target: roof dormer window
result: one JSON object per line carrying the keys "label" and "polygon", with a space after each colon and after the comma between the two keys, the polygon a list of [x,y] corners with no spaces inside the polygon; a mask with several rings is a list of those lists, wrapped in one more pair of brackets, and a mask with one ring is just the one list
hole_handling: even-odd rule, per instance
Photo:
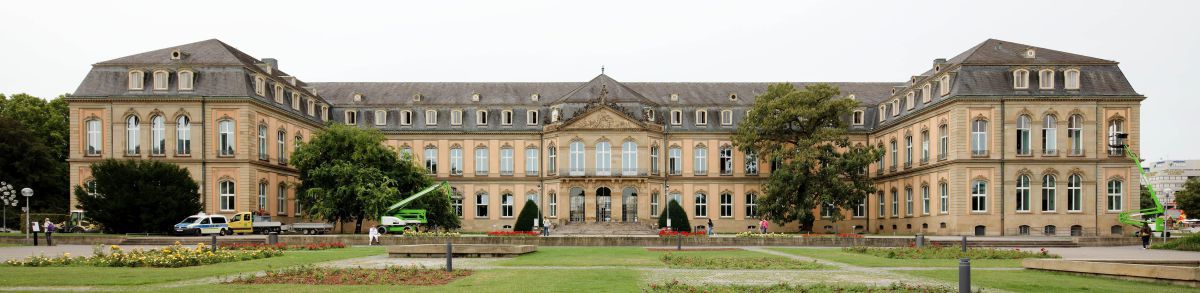
{"label": "roof dormer window", "polygon": [[944,96],[948,94],[950,91],[950,78],[948,74],[942,76],[939,81],[939,92],[940,96]]}
{"label": "roof dormer window", "polygon": [[328,109],[328,105],[326,105],[322,104],[320,110],[321,108],[321,119],[327,121],[329,120],[329,116],[328,118],[329,113]]}
{"label": "roof dormer window", "polygon": [[678,101],[679,97],[678,94],[673,93],[671,94],[670,95],[670,101]]}
{"label": "roof dormer window", "polygon": [[1036,51],[1032,48],[1030,48],[1026,50],[1023,57],[1031,59],[1036,58]]}
{"label": "roof dormer window", "polygon": [[274,88],[274,99],[276,103],[283,104],[284,102],[284,96],[285,92],[284,87],[280,84],[276,84]]}
{"label": "roof dormer window", "polygon": [[1069,69],[1064,71],[1064,75],[1065,83],[1064,88],[1070,90],[1078,90],[1080,87],[1080,71],[1077,69]]}
{"label": "roof dormer window", "polygon": [[928,83],[927,83],[923,86],[922,87],[921,92],[922,102],[925,103],[929,103],[931,100],[931,89],[932,85]]}
{"label": "roof dormer window", "polygon": [[894,99],[892,103],[892,115],[894,116],[898,116],[900,113],[900,100],[898,99]]}
{"label": "roof dormer window", "polygon": [[477,113],[477,125],[482,126],[486,126],[488,121],[488,111],[486,110],[478,110]]}
{"label": "roof dormer window", "polygon": [[307,113],[310,117],[315,115],[315,103],[314,99],[311,98],[307,100]]}
{"label": "roof dormer window", "polygon": [[501,113],[501,124],[507,126],[509,126],[513,124],[513,111],[511,110],[503,110]]}
{"label": "roof dormer window", "polygon": [[144,88],[144,72],[139,70],[133,70],[128,72],[128,89],[133,90],[140,90]]}
{"label": "roof dormer window", "polygon": [[357,123],[357,112],[353,110],[346,110],[345,113],[345,124],[352,125],[356,125]]}
{"label": "roof dormer window", "polygon": [[878,111],[878,113],[879,121],[882,122],[886,120],[886,105],[880,105]]}
{"label": "roof dormer window", "polygon": [[851,100],[856,100],[856,95],[852,94],[850,94],[846,97]]}
{"label": "roof dormer window", "polygon": [[471,100],[474,102],[476,102],[480,101],[481,97],[482,96],[478,93],[473,93],[471,97]]}
{"label": "roof dormer window", "polygon": [[450,114],[450,124],[456,126],[457,126],[462,124],[462,120],[463,112],[460,110],[452,110]]}
{"label": "roof dormer window", "polygon": [[1039,89],[1053,89],[1055,84],[1054,80],[1055,76],[1055,73],[1053,69],[1044,69],[1039,71]]}
{"label": "roof dormer window", "polygon": [[539,111],[537,110],[527,110],[527,125],[537,125],[539,122]]}
{"label": "roof dormer window", "polygon": [[386,125],[387,110],[376,110],[374,115],[375,125],[380,126]]}
{"label": "roof dormer window", "polygon": [[167,90],[169,81],[169,73],[164,70],[156,70],[153,74],[153,80],[154,90]]}
{"label": "roof dormer window", "polygon": [[363,95],[361,94],[354,94],[353,97],[353,101],[356,102],[361,102],[363,99]]}
{"label": "roof dormer window", "polygon": [[265,96],[265,80],[266,79],[261,76],[255,76],[255,93],[260,96]]}
{"label": "roof dormer window", "polygon": [[914,103],[915,93],[910,91],[906,95],[906,99],[905,101],[906,105],[906,109],[910,110],[914,108],[915,102]]}
{"label": "roof dormer window", "polygon": [[417,102],[418,102],[422,101],[423,95],[419,93],[417,93],[412,96],[412,101]]}
{"label": "roof dormer window", "polygon": [[301,96],[299,93],[293,92],[292,95],[292,108],[295,110],[300,110],[301,108]]}
{"label": "roof dormer window", "polygon": [[402,125],[407,126],[412,124],[412,112],[408,110],[403,110],[401,111],[400,112],[399,121],[400,125]]}
{"label": "roof dormer window", "polygon": [[720,114],[721,124],[722,125],[726,125],[726,126],[734,124],[733,123],[732,110],[722,110]]}
{"label": "roof dormer window", "polygon": [[864,123],[864,111],[860,110],[855,110],[854,112],[853,110],[852,123],[854,125],[863,125]]}
{"label": "roof dormer window", "polygon": [[183,90],[185,91],[189,90],[193,90],[194,84],[193,85],[194,79],[194,73],[189,70],[181,70],[177,73],[178,77],[178,86],[179,90]]}
{"label": "roof dormer window", "polygon": [[695,113],[695,125],[707,125],[707,115],[708,113],[706,109],[698,109]]}
{"label": "roof dormer window", "polygon": [[682,123],[682,112],[679,110],[671,110],[671,124],[674,125],[681,125]]}
{"label": "roof dormer window", "polygon": [[426,125],[432,126],[436,126],[438,122],[437,121],[438,119],[437,115],[439,113],[435,110],[426,110],[425,113],[425,119]]}
{"label": "roof dormer window", "polygon": [[1028,82],[1029,74],[1028,70],[1024,69],[1018,69],[1013,71],[1013,85],[1014,89],[1027,89],[1029,85]]}
{"label": "roof dormer window", "polygon": [[533,102],[539,101],[540,97],[540,95],[536,93],[535,93],[530,96],[531,101],[535,101]]}

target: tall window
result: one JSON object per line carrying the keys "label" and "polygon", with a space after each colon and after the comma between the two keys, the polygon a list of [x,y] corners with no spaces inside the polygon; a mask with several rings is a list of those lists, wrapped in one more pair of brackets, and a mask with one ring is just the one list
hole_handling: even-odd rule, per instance
{"label": "tall window", "polygon": [[235,202],[235,186],[233,181],[224,180],[219,183],[220,210],[225,211],[233,211]]}
{"label": "tall window", "polygon": [[988,124],[986,120],[979,119],[972,122],[972,126],[971,139],[972,155],[977,156],[982,156],[987,155],[988,151],[987,140],[987,130]]}
{"label": "tall window", "polygon": [[596,162],[596,167],[597,175],[603,176],[607,176],[611,174],[611,147],[608,141],[603,141],[596,144],[595,158]]}
{"label": "tall window", "polygon": [[1068,139],[1070,142],[1071,155],[1082,155],[1083,151],[1082,133],[1083,119],[1081,115],[1076,114],[1070,116],[1068,120]]}
{"label": "tall window", "polygon": [[[403,110],[399,112],[399,125],[411,125],[413,117],[412,112],[407,110]],[[382,110],[378,110],[380,111],[376,111],[376,124],[381,125],[385,124],[385,120],[386,112]]]}
{"label": "tall window", "polygon": [[584,149],[583,143],[578,141],[570,142],[569,149],[569,171],[571,176],[582,176],[584,173],[585,164]]}
{"label": "tall window", "polygon": [[893,171],[896,167],[898,163],[898,148],[897,143],[894,139],[890,142],[891,158],[891,164],[890,166]]}
{"label": "tall window", "polygon": [[759,169],[756,152],[751,150],[745,152],[745,158],[744,156],[745,164],[745,171],[746,175],[758,175]]}
{"label": "tall window", "polygon": [[1052,115],[1046,115],[1044,119],[1045,119],[1043,126],[1042,136],[1043,150],[1044,154],[1049,155],[1053,155],[1057,154],[1057,138],[1056,140],[1057,123],[1056,116]]}
{"label": "tall window", "polygon": [[733,120],[732,117],[732,111],[730,110],[722,110],[720,113],[721,124],[724,125],[732,125]]}
{"label": "tall window", "polygon": [[460,197],[456,196],[451,198],[451,202],[454,212],[457,217],[463,217],[463,199]]}
{"label": "tall window", "polygon": [[556,193],[552,192],[549,194],[548,203],[548,213],[550,217],[557,217],[557,198]]}
{"label": "tall window", "polygon": [[906,135],[904,139],[905,139],[906,154],[905,159],[905,167],[911,166],[913,154],[913,139],[911,135]]}
{"label": "tall window", "polygon": [[141,71],[136,70],[128,72],[128,90],[142,90],[144,87],[144,73]]}
{"label": "tall window", "polygon": [[921,188],[922,206],[922,214],[926,215],[930,215],[930,203],[931,205],[929,186],[924,184]]}
{"label": "tall window", "polygon": [[758,218],[757,199],[758,195],[752,192],[746,194],[745,203],[745,218]]}
{"label": "tall window", "polygon": [[910,186],[905,189],[905,207],[906,207],[905,211],[906,216],[912,216],[914,209],[913,190]]}
{"label": "tall window", "polygon": [[484,148],[477,148],[475,151],[475,172],[477,176],[486,176],[488,173],[489,158],[488,157],[488,149]]}
{"label": "tall window", "polygon": [[929,149],[930,145],[929,144],[929,133],[926,129],[921,132],[921,162],[923,163],[928,162],[930,153]]}
{"label": "tall window", "polygon": [[279,164],[287,164],[286,149],[286,132],[282,130],[277,132],[277,154]]}
{"label": "tall window", "polygon": [[190,119],[186,116],[181,116],[177,118],[176,129],[176,155],[190,155]]}
{"label": "tall window", "polygon": [[706,194],[702,193],[697,193],[695,196],[695,200],[694,215],[698,218],[703,217],[707,217],[707,199]]}
{"label": "tall window", "polygon": [[501,175],[511,176],[514,172],[514,159],[515,154],[513,149],[509,147],[505,147],[500,150],[501,157],[500,160],[500,171]]}
{"label": "tall window", "polygon": [[926,83],[922,88],[921,91],[922,101],[923,103],[927,103],[931,101],[931,84]]}
{"label": "tall window", "polygon": [[130,155],[137,155],[140,151],[140,140],[139,136],[140,132],[140,128],[139,119],[135,116],[128,116],[126,126],[127,126],[126,145],[127,146],[126,153]]}
{"label": "tall window", "polygon": [[694,173],[697,175],[706,175],[707,171],[707,147],[698,147],[694,149]]}
{"label": "tall window", "polygon": [[1030,144],[1030,136],[1031,120],[1029,116],[1025,115],[1020,115],[1017,120],[1016,140],[1017,154],[1020,155],[1028,155],[1031,153]]}
{"label": "tall window", "polygon": [[86,155],[100,155],[101,151],[101,124],[99,120],[92,119],[86,122],[87,136],[87,146]]}
{"label": "tall window", "polygon": [[450,150],[450,175],[462,175],[463,171],[463,155],[461,147],[452,147]]}
{"label": "tall window", "polygon": [[941,124],[938,129],[939,140],[938,151],[938,159],[941,160],[946,159],[948,151],[948,126],[944,124]]}
{"label": "tall window", "polygon": [[637,175],[637,146],[636,142],[630,141],[625,141],[622,145],[622,159],[621,161],[622,175],[629,176]]}
{"label": "tall window", "polygon": [[548,158],[547,163],[548,173],[553,174],[557,174],[557,148],[552,145],[547,150]]}
{"label": "tall window", "polygon": [[1108,127],[1108,133],[1109,141],[1108,145],[1109,155],[1116,156],[1122,155],[1122,149],[1118,147],[1111,147],[1118,143],[1116,136],[1120,134],[1124,133],[1123,120],[1119,119],[1114,119],[1109,122]]}
{"label": "tall window", "polygon": [[720,175],[733,175],[733,168],[732,147],[728,146],[724,146],[719,149],[719,153]]}
{"label": "tall window", "polygon": [[905,103],[906,103],[905,108],[909,110],[913,109],[915,105],[914,96],[916,95],[912,92],[908,92],[906,96]]}
{"label": "tall window", "polygon": [[527,110],[527,114],[526,118],[527,122],[527,125],[537,125],[539,121],[538,117],[539,113],[538,110]]}
{"label": "tall window", "polygon": [[526,176],[537,176],[539,172],[539,158],[538,149],[534,148],[526,148],[526,157],[525,168]]}
{"label": "tall window", "polygon": [[1029,202],[1030,198],[1029,193],[1030,192],[1029,179],[1027,175],[1022,175],[1017,178],[1016,187],[1016,211],[1029,211]]}
{"label": "tall window", "polygon": [[501,217],[513,217],[514,201],[514,195],[510,194],[502,194],[501,211]]}
{"label": "tall window", "polygon": [[260,160],[268,160],[267,145],[267,127],[264,125],[260,125],[258,132],[258,154]]}
{"label": "tall window", "polygon": [[1044,69],[1039,71],[1039,89],[1054,89],[1054,78],[1055,74],[1054,70],[1050,69]]}
{"label": "tall window", "polygon": [[427,110],[426,109],[424,119],[425,117],[425,124],[427,125],[434,126],[438,124],[438,112],[435,110]]}
{"label": "tall window", "polygon": [[1072,90],[1076,90],[1080,88],[1080,84],[1079,82],[1080,78],[1080,74],[1079,70],[1075,69],[1069,69],[1064,71],[1065,81],[1065,89]]}
{"label": "tall window", "polygon": [[489,202],[487,193],[480,193],[475,196],[475,203],[476,211],[475,216],[478,218],[488,218],[488,204]]}
{"label": "tall window", "polygon": [[681,156],[682,150],[678,147],[671,147],[669,150],[669,163],[668,161],[669,173],[671,175],[681,175],[682,171],[682,167]]}
{"label": "tall window", "polygon": [[948,74],[947,75],[943,75],[939,80],[939,96],[943,96],[947,95],[950,91],[950,78]]}
{"label": "tall window", "polygon": [[169,74],[165,71],[159,70],[153,73],[153,84],[155,90],[168,90]]}
{"label": "tall window", "polygon": [[235,140],[234,131],[234,122],[230,120],[223,120],[218,122],[219,136],[219,155],[224,156],[234,156],[234,151]]}
{"label": "tall window", "polygon": [[1016,89],[1028,89],[1028,82],[1029,72],[1024,69],[1019,69],[1014,71],[1013,72],[1013,87]]}
{"label": "tall window", "polygon": [[1077,212],[1082,211],[1082,195],[1081,176],[1077,174],[1073,174],[1068,177],[1068,192],[1067,203],[1069,212]]}
{"label": "tall window", "polygon": [[650,213],[651,217],[655,217],[659,216],[660,200],[659,198],[660,194],[657,191],[653,192],[650,198]]}
{"label": "tall window", "polygon": [[285,92],[283,86],[278,84],[276,84],[274,88],[274,99],[276,103],[283,104],[284,102],[284,96]]}
{"label": "tall window", "polygon": [[732,194],[726,193],[722,193],[719,198],[720,202],[720,217],[733,217],[733,199]]}
{"label": "tall window", "polygon": [[885,216],[885,196],[883,191],[879,191],[877,195],[877,204],[878,202],[877,217],[880,218],[884,218]]}
{"label": "tall window", "polygon": [[971,212],[987,212],[987,183],[982,180],[976,180],[972,183],[971,190]]}
{"label": "tall window", "polygon": [[659,167],[660,151],[658,146],[652,146],[650,150],[650,171],[652,175],[657,175],[659,171]]}
{"label": "tall window", "polygon": [[426,148],[424,151],[424,163],[427,173],[428,174],[433,175],[437,174],[438,170],[438,150],[435,148]]}
{"label": "tall window", "polygon": [[1051,212],[1056,211],[1056,177],[1050,174],[1046,174],[1043,179],[1041,204],[1042,204],[1041,210],[1044,212]]}
{"label": "tall window", "polygon": [[165,154],[165,120],[161,115],[157,115],[152,118],[151,133],[152,155],[161,155]]}
{"label": "tall window", "polygon": [[948,212],[949,203],[948,186],[946,183],[940,183],[939,186],[939,198],[940,196],[939,212],[944,214]]}
{"label": "tall window", "polygon": [[892,189],[891,193],[892,197],[892,211],[891,215],[894,217],[899,217],[900,213],[899,204],[899,194],[897,190],[896,189]]}
{"label": "tall window", "polygon": [[266,181],[259,182],[257,210],[267,211],[267,205],[267,201],[268,185]]}
{"label": "tall window", "polygon": [[286,214],[286,210],[287,188],[285,184],[281,182],[277,187],[277,213],[281,215]]}
{"label": "tall window", "polygon": [[1119,180],[1110,180],[1107,184],[1107,207],[1106,205],[1108,211],[1120,211],[1122,208],[1123,200],[1123,182]]}
{"label": "tall window", "polygon": [[866,217],[866,199],[862,198],[855,201],[857,202],[854,206],[852,217],[857,218],[861,218]]}

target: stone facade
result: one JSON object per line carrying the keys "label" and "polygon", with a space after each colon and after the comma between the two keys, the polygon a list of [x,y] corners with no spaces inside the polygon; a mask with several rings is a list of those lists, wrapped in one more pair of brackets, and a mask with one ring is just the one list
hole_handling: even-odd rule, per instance
{"label": "stone facade", "polygon": [[[669,199],[678,199],[696,226],[712,218],[719,232],[742,232],[758,224],[757,205],[762,199],[761,184],[771,171],[770,162],[733,148],[731,136],[755,99],[771,83],[622,83],[602,74],[587,82],[531,83],[366,83],[348,82],[306,83],[278,70],[275,59],[256,59],[215,39],[99,62],[70,99],[72,129],[71,185],[87,183],[89,163],[102,158],[162,159],[186,166],[202,184],[207,213],[230,213],[261,208],[292,222],[300,216],[294,198],[295,170],[284,163],[296,144],[321,131],[324,123],[343,123],[382,130],[389,146],[426,166],[431,176],[450,182],[456,191],[454,201],[467,231],[501,230],[512,224],[527,199],[536,201],[552,222],[655,222]],[[933,68],[902,83],[835,82],[846,98],[860,101],[861,106],[848,121],[851,142],[883,146],[887,154],[869,170],[881,192],[844,211],[844,221],[817,220],[815,232],[910,234],[1056,235],[1121,233],[1116,214],[1136,206],[1136,168],[1119,153],[1109,153],[1107,136],[1113,132],[1130,133],[1131,150],[1137,152],[1140,95],[1133,90],[1115,62],[1003,41],[988,40],[955,57],[935,60]],[[138,133],[139,147],[156,143],[154,117],[164,117],[166,154],[128,153],[127,133]],[[180,116],[191,117],[191,154],[175,155],[177,121]],[[797,231],[797,224],[771,225],[771,231]],[[232,155],[223,155],[222,140],[232,139]],[[131,116],[142,120],[140,128],[128,128]],[[146,89],[136,88],[130,77],[141,77]]]}

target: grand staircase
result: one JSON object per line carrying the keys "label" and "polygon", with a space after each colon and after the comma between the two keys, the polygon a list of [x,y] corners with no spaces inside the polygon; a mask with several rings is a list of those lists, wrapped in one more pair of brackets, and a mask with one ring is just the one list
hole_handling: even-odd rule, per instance
{"label": "grand staircase", "polygon": [[630,235],[640,236],[649,235],[657,235],[657,232],[649,222],[588,222],[584,223],[574,222],[558,225],[556,229],[551,231],[552,235],[575,236],[612,236],[619,235],[623,236]]}

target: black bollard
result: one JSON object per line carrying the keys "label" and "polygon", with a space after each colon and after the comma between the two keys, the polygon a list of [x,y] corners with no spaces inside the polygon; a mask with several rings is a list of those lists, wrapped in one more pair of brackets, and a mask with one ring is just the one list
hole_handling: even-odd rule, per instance
{"label": "black bollard", "polygon": [[961,251],[965,253],[967,250],[967,236],[963,235],[965,236],[962,236],[961,245]]}
{"label": "black bollard", "polygon": [[33,246],[38,246],[38,232],[34,231],[33,233],[32,231]]}
{"label": "black bollard", "polygon": [[212,252],[216,252],[217,248],[217,236],[216,234],[212,234],[211,237],[211,248],[210,248]]}
{"label": "black bollard", "polygon": [[959,293],[967,293],[971,292],[971,279],[970,258],[961,258],[959,265]]}
{"label": "black bollard", "polygon": [[453,272],[452,257],[452,252],[453,254],[452,246],[452,242],[450,237],[447,237],[446,248],[446,268],[447,272]]}

